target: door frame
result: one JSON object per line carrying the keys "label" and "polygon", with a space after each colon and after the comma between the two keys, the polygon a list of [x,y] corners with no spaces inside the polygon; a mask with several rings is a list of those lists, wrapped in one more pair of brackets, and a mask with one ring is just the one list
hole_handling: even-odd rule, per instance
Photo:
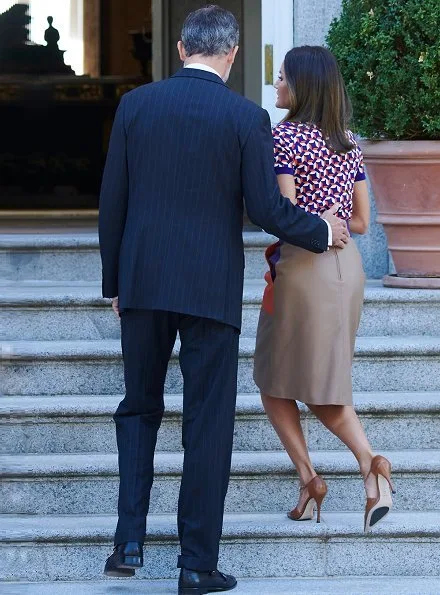
{"label": "door frame", "polygon": [[[244,25],[241,34],[240,51],[244,51],[244,92],[246,97],[261,105],[262,99],[262,72],[261,68],[262,58],[262,13],[260,0],[236,0],[242,2],[243,10],[243,19]],[[170,76],[170,52],[175,48],[170,48],[169,29],[169,0],[152,0],[153,34],[153,44],[152,48],[153,60],[152,69],[154,82]]]}
{"label": "door frame", "polygon": [[265,83],[266,65],[264,60],[262,60],[262,105],[269,113],[272,123],[278,123],[285,116],[286,112],[275,107],[276,95],[273,85],[278,75],[279,68],[287,52],[293,47],[294,41],[294,0],[261,0],[262,26],[262,48],[268,46],[272,47],[272,62],[271,66],[273,73],[273,81]]}
{"label": "door frame", "polygon": [[168,0],[152,0],[152,69],[153,81],[158,81],[168,77],[170,73],[168,68],[169,60],[169,5]]}

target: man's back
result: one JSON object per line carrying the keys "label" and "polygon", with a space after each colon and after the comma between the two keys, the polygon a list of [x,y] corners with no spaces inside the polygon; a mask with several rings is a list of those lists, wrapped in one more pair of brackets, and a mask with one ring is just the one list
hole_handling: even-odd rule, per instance
{"label": "man's back", "polygon": [[[242,239],[243,195],[241,171],[241,152],[257,113],[262,109],[229,90],[219,77],[209,72],[189,68],[180,70],[172,79],[139,88],[123,98],[118,114],[125,138],[120,140],[120,150],[125,144],[128,202],[119,260],[119,289],[115,287],[116,279],[109,279],[113,287],[109,292],[119,296],[120,308],[162,309],[211,318],[239,327],[241,318],[241,303],[244,261]],[[113,171],[111,161],[107,165],[108,175],[104,175],[103,192],[114,192],[115,175],[120,176],[117,165]],[[105,224],[106,235],[119,232]]]}

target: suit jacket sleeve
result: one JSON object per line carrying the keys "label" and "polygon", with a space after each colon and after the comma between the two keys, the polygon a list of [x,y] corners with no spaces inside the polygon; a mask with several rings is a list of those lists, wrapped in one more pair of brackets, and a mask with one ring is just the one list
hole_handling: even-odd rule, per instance
{"label": "suit jacket sleeve", "polygon": [[274,169],[274,156],[273,141],[269,116],[265,110],[258,110],[248,137],[242,150],[242,178],[244,198],[248,215],[252,222],[282,240],[316,253],[320,253],[328,250],[328,228],[326,223],[316,215],[309,214],[302,209],[293,205],[289,199],[281,195]]}
{"label": "suit jacket sleeve", "polygon": [[102,266],[102,291],[103,297],[113,297],[118,296],[118,274],[120,249],[125,226],[128,200],[127,142],[125,124],[125,101],[123,97],[117,110],[111,134],[109,148],[106,161],[101,188],[99,206],[99,237]]}

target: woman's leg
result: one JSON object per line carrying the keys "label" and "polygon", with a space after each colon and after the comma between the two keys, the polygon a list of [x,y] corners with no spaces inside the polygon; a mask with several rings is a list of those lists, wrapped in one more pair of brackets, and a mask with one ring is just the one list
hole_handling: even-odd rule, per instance
{"label": "woman's leg", "polygon": [[353,407],[352,406],[328,405],[307,405],[320,421],[352,451],[359,464],[360,470],[365,482],[365,488],[369,497],[375,497],[377,494],[377,487],[375,477],[369,474],[374,453],[373,452],[362,425]]}
{"label": "woman's leg", "polygon": [[282,398],[277,398],[267,395],[262,394],[261,396],[264,408],[273,426],[288,454],[295,466],[302,486],[306,486],[316,475],[316,473],[311,462],[303,432],[300,422],[300,413],[296,401]]}

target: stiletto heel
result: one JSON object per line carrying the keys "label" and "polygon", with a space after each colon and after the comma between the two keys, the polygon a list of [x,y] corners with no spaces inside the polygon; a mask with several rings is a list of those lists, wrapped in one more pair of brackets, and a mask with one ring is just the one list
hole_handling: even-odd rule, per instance
{"label": "stiletto heel", "polygon": [[391,479],[392,478],[386,478],[389,484],[389,486],[391,490],[392,494],[396,494],[396,490],[395,489],[394,484]]}
{"label": "stiletto heel", "polygon": [[373,527],[389,513],[393,505],[392,494],[396,493],[391,477],[391,463],[384,457],[378,455],[373,458],[369,474],[373,474],[376,478],[378,496],[375,498],[367,498],[364,521],[364,530],[367,534]]}
{"label": "stiletto heel", "polygon": [[308,490],[308,497],[301,510],[298,505],[286,515],[292,520],[298,521],[307,520],[312,520],[314,515],[315,505],[317,510],[317,523],[320,523],[321,519],[321,511],[322,503],[327,493],[327,486],[325,481],[319,476],[315,476],[303,489]]}
{"label": "stiletto heel", "polygon": [[321,521],[321,508],[323,500],[325,496],[325,494],[321,496],[318,496],[315,498],[317,510],[317,523],[320,523]]}

